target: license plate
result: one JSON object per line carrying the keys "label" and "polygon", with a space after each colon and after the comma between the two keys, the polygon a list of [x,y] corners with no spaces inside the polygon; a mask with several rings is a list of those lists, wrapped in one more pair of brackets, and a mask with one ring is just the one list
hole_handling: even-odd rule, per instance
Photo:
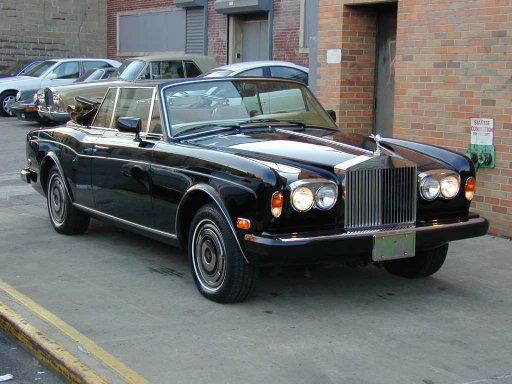
{"label": "license plate", "polygon": [[380,233],[374,235],[373,248],[373,253],[372,257],[373,261],[383,261],[404,258],[413,257],[415,254],[415,232],[406,232],[408,233],[392,234]]}

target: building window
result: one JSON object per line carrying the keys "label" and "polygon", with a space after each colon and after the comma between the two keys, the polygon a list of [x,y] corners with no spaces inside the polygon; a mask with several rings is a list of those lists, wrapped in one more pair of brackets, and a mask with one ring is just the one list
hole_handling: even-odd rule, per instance
{"label": "building window", "polygon": [[299,47],[300,53],[309,53],[309,43],[311,35],[311,16],[312,14],[311,9],[313,1],[300,0],[300,24]]}

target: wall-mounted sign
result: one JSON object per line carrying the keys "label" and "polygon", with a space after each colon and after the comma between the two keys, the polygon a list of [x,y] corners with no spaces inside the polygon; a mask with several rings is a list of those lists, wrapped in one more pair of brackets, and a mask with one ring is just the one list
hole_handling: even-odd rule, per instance
{"label": "wall-mounted sign", "polygon": [[494,120],[486,118],[471,118],[471,144],[476,145],[493,145],[494,127]]}
{"label": "wall-mounted sign", "polygon": [[342,57],[342,53],[341,49],[329,49],[328,48],[326,57],[328,65],[329,64],[336,64],[341,63]]}

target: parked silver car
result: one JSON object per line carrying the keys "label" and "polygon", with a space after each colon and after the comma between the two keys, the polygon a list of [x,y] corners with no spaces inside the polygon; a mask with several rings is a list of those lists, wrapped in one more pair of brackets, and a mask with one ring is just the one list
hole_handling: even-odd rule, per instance
{"label": "parked silver car", "polygon": [[308,85],[308,79],[309,69],[305,67],[289,62],[283,61],[249,61],[225,65],[212,70],[203,75],[205,77],[273,77],[288,78],[300,81]]}
{"label": "parked silver car", "polygon": [[27,98],[36,93],[38,89],[50,86],[63,85],[72,83],[90,68],[109,67],[118,67],[122,64],[116,60],[89,58],[69,58],[67,59],[56,59],[46,60],[38,64],[21,76],[8,77],[0,79],[0,115],[9,116],[15,116],[10,108],[11,104],[15,102],[17,93],[22,91]]}

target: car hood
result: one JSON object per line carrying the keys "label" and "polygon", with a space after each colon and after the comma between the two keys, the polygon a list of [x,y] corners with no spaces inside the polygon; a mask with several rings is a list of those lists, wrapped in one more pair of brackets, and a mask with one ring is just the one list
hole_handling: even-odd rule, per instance
{"label": "car hood", "polygon": [[26,82],[27,83],[32,82],[36,79],[38,79],[38,78],[26,76],[12,76],[8,77],[0,78],[0,84],[7,83],[15,82],[18,84],[22,84]]}
{"label": "car hood", "polygon": [[[314,129],[309,129],[300,132],[283,130],[242,132],[237,134],[220,134],[197,138],[189,141],[189,144],[225,151],[256,160],[299,167],[311,166],[333,171],[335,166],[360,156],[373,156],[376,149],[375,141],[370,137],[357,134],[345,133]],[[454,159],[453,152],[430,146],[402,140],[390,139],[389,144],[382,138],[381,143],[384,147],[380,153],[394,157],[405,158],[416,163],[419,169],[425,170],[438,167],[453,168],[453,164],[448,164],[445,159],[449,158]],[[435,149],[430,156],[424,153],[428,148]],[[466,162],[462,162],[454,168],[465,166]],[[455,153],[455,158],[462,157]]]}

